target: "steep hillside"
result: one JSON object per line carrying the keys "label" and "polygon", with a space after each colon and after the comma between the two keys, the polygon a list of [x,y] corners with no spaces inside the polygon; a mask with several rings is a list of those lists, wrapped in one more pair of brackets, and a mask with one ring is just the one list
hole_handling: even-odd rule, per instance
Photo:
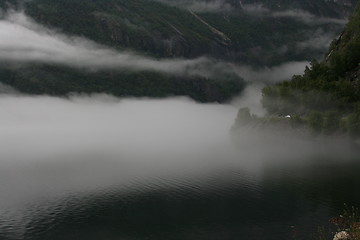
{"label": "steep hillside", "polygon": [[221,80],[196,76],[180,76],[148,71],[131,71],[105,70],[93,72],[79,70],[67,67],[62,67],[50,65],[38,65],[31,68],[25,67],[15,69],[4,69],[0,71],[0,81],[14,87],[24,93],[37,94],[48,94],[58,96],[63,96],[69,93],[108,93],[115,96],[126,97],[134,96],[137,97],[153,97],[158,98],[172,96],[188,96],[197,101],[202,102],[223,102],[242,91],[244,87],[244,82],[238,77],[233,75],[229,75]]}
{"label": "steep hillside", "polygon": [[[341,24],[336,24],[332,21],[313,22],[307,22],[285,15],[276,16],[268,15],[262,15],[258,13],[250,14],[235,7],[225,12],[194,12],[190,10],[165,4],[161,1],[145,0],[108,0],[105,5],[103,0],[82,1],[60,0],[33,0],[23,2],[19,5],[25,9],[25,13],[40,23],[68,34],[86,37],[100,43],[120,49],[130,49],[158,57],[181,57],[192,58],[206,55],[224,60],[244,63],[256,66],[275,65],[288,61],[296,61],[307,60],[322,54],[324,50],[309,47],[301,48],[297,47],[297,43],[307,41],[310,35],[324,34],[336,36],[341,30]],[[323,11],[325,16],[333,16],[332,12],[340,7],[335,4],[330,6],[323,0],[318,0],[317,9],[327,6]],[[348,14],[334,15],[342,19],[347,18]],[[278,51],[286,46],[286,50]],[[273,0],[267,2],[277,2]]]}
{"label": "steep hillside", "polygon": [[138,0],[114,0],[108,1],[105,5],[103,0],[82,1],[62,0],[35,0],[25,4],[25,10],[26,14],[34,18],[35,20],[48,26],[57,28],[69,34],[84,36],[100,43],[121,49],[127,49],[129,48],[151,54],[155,56],[166,57],[178,56],[189,57],[194,57],[206,54],[208,52],[225,52],[228,44],[222,36],[212,31],[188,11],[179,10],[154,1]]}
{"label": "steep hillside", "polygon": [[[340,9],[338,4],[327,5],[327,1],[318,0],[318,4],[324,9],[317,15],[310,15],[310,19],[290,15],[286,10],[293,9],[293,5],[273,11],[270,2],[275,3],[275,0],[264,3],[267,11],[254,12],[244,9],[241,2],[230,0],[221,2],[226,8],[219,7],[204,11],[189,8],[184,5],[172,4],[170,0],[78,0],[33,0],[29,1],[13,0],[0,1],[0,6],[3,10],[0,16],[3,26],[11,25],[13,20],[8,20],[6,12],[10,9],[23,12],[40,26],[25,27],[32,32],[32,36],[51,38],[51,34],[57,37],[54,41],[54,45],[59,44],[68,49],[60,57],[56,56],[60,50],[52,49],[51,53],[44,47],[24,60],[18,57],[18,52],[11,44],[10,49],[15,51],[15,56],[10,56],[8,49],[0,49],[4,52],[0,62],[0,81],[27,93],[63,95],[72,92],[104,92],[122,96],[145,96],[158,97],[178,95],[187,95],[199,101],[224,101],[241,92],[244,86],[244,81],[232,71],[230,66],[245,65],[256,67],[273,66],[292,61],[305,61],[322,55],[328,38],[339,34],[347,11],[337,15],[331,12]],[[92,41],[91,45],[98,44],[94,54],[93,47],[80,50],[94,58],[88,67],[81,63],[87,59],[75,55],[78,40],[87,46],[86,40]],[[204,58],[206,63],[199,68],[188,63],[183,65],[186,60]],[[132,63],[116,64],[119,58],[116,54],[131,55]],[[31,53],[25,37],[23,43],[18,36],[16,41],[22,48],[22,53]],[[94,56],[106,52],[112,61],[107,60],[103,63]],[[315,36],[325,43],[313,45],[309,36]],[[142,60],[142,68],[132,68],[131,64],[136,64],[137,59]],[[211,1],[200,1],[202,6],[214,6]],[[91,65],[94,61],[103,66],[99,70]],[[164,63],[174,60],[174,64],[164,68]],[[44,61],[44,50],[51,61]],[[183,66],[181,72],[177,71],[178,65]],[[309,10],[307,4],[303,11]],[[42,48],[39,44],[33,43],[37,47]],[[71,66],[72,61],[76,66]]]}
{"label": "steep hillside", "polygon": [[359,80],[360,68],[360,8],[359,5],[339,38],[333,41],[328,54],[325,60],[321,62],[313,61],[310,67],[306,68],[304,75],[300,76],[294,76],[291,81],[282,82],[274,86],[269,86],[263,89],[263,104],[270,114],[289,115],[297,116],[296,119],[300,122],[307,122],[319,131],[324,131],[329,133],[338,132],[347,132],[353,135],[360,135],[360,84]]}

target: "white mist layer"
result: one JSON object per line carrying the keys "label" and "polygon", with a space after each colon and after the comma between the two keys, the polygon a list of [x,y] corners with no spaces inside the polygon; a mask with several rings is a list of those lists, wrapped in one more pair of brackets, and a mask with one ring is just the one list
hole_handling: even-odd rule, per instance
{"label": "white mist layer", "polygon": [[299,62],[290,62],[284,63],[280,65],[272,67],[267,67],[260,69],[254,69],[250,67],[246,66],[234,66],[233,68],[235,72],[241,76],[246,80],[251,82],[270,83],[280,82],[286,80],[290,80],[293,75],[302,75],[306,66],[310,63],[305,61]]}
{"label": "white mist layer", "polygon": [[0,100],[0,107],[3,113],[0,123],[1,134],[1,156],[17,156],[27,158],[34,156],[38,158],[42,156],[53,156],[75,152],[82,153],[88,150],[110,151],[119,152],[125,151],[137,153],[142,152],[146,155],[150,152],[159,153],[174,153],[174,151],[195,151],[202,146],[206,147],[224,140],[233,122],[237,111],[234,107],[216,104],[197,104],[188,99],[178,98],[165,100],[135,99],[118,99],[105,95],[97,95],[89,97],[72,97],[68,100],[59,98],[45,97],[21,97],[3,96]]}
{"label": "white mist layer", "polygon": [[97,44],[87,39],[61,34],[38,24],[22,13],[13,12],[8,14],[6,18],[0,21],[0,62],[13,63],[42,63],[62,65],[75,68],[80,68],[92,70],[107,69],[115,69],[122,68],[134,70],[146,70],[177,74],[187,74],[208,75],[207,68],[219,64],[205,57],[193,59],[155,59],[131,52],[119,51]]}
{"label": "white mist layer", "polygon": [[307,24],[320,24],[329,23],[341,25],[345,25],[348,21],[343,19],[333,18],[319,17],[309,12],[305,11],[301,9],[291,9],[280,11],[274,11],[265,7],[261,4],[243,4],[242,6],[244,11],[249,14],[258,17],[267,16],[277,18],[292,18]]}
{"label": "white mist layer", "polygon": [[118,99],[107,95],[75,96],[68,99],[49,97],[19,97],[8,95],[0,96],[0,107],[2,114],[0,121],[0,169],[41,164],[64,164],[77,162],[100,165],[110,162],[117,164],[124,164],[124,173],[129,175],[133,171],[151,175],[152,171],[178,172],[197,169],[205,171],[207,167],[211,168],[226,167],[234,165],[253,165],[256,161],[249,162],[248,159],[253,159],[261,155],[259,161],[276,158],[290,159],[294,156],[288,153],[303,148],[302,152],[297,154],[300,158],[307,155],[326,153],[318,149],[316,143],[307,139],[297,139],[297,136],[283,137],[287,141],[286,150],[275,141],[280,136],[278,132],[274,134],[260,129],[246,129],[238,135],[238,145],[234,146],[231,140],[230,130],[236,118],[238,107],[245,107],[240,104],[248,104],[260,100],[253,95],[258,95],[259,88],[255,86],[231,105],[209,104],[202,104],[196,103],[186,98],[177,98],[161,100],[147,99]]}
{"label": "white mist layer", "polygon": [[226,3],[226,1],[222,0],[214,0],[210,1],[196,0],[156,0],[156,1],[173,6],[177,7],[191,10],[197,12],[218,12],[229,11],[234,10],[230,4]]}
{"label": "white mist layer", "polygon": [[[354,156],[345,143],[337,140],[306,139],[293,135],[284,137],[277,132],[246,128],[238,130],[236,143],[231,141],[230,129],[234,122],[238,108],[230,105],[196,103],[186,98],[178,98],[158,100],[144,99],[118,99],[107,95],[77,96],[66,99],[42,96],[34,97],[4,95],[0,97],[0,192],[2,196],[0,202],[0,221],[18,227],[20,232],[26,227],[26,220],[54,208],[71,197],[90,199],[110,193],[128,193],[152,191],[158,189],[196,188],[196,191],[206,191],[237,183],[232,181],[235,171],[248,185],[259,181],[264,167],[270,165],[275,167],[279,164],[297,164],[306,163],[316,157],[330,158]],[[256,91],[256,87],[243,96],[242,101],[251,102]],[[210,180],[217,176],[216,182]]]}
{"label": "white mist layer", "polygon": [[[287,62],[275,67],[255,70],[248,66],[239,64],[232,64],[205,57],[201,57],[193,59],[179,59],[175,58],[167,59],[155,59],[132,52],[126,51],[118,51],[105,46],[100,45],[88,39],[66,35],[47,28],[35,22],[22,13],[16,12],[9,12],[4,19],[0,20],[0,63],[20,65],[18,64],[28,64],[39,63],[52,64],[91,71],[127,69],[137,71],[153,71],[162,72],[170,74],[195,75],[210,77],[218,72],[222,72],[226,70],[231,71],[231,69],[241,77],[248,81],[275,82],[290,79],[292,75],[302,73],[308,62]],[[320,31],[316,33],[316,43],[311,39],[307,41],[298,43],[297,47],[302,50],[310,47],[322,49],[327,47],[332,35],[327,34]]]}
{"label": "white mist layer", "polygon": [[[9,181],[11,188],[16,189],[16,184],[22,189],[40,188],[49,184],[50,189],[69,187],[83,190],[95,188],[100,185],[127,184],[135,179],[168,175],[186,174],[192,172],[205,172],[209,169],[216,169],[228,159],[225,155],[229,146],[229,131],[237,114],[237,109],[229,105],[209,104],[198,104],[184,98],[178,98],[163,100],[137,99],[118,99],[105,95],[90,96],[80,96],[67,99],[47,97],[24,97],[4,96],[0,97],[0,106],[2,113],[0,120],[0,169],[5,179],[0,185]],[[19,171],[22,174],[12,174]]]}

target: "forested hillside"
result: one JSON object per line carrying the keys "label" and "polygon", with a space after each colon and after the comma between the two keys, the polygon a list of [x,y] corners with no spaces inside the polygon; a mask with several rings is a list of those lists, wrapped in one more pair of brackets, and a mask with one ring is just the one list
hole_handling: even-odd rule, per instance
{"label": "forested hillside", "polygon": [[[245,84],[239,73],[233,70],[238,66],[250,66],[257,68],[276,66],[286,62],[305,61],[322,56],[328,39],[338,35],[352,7],[352,2],[318,0],[314,3],[297,1],[290,5],[287,1],[220,1],[221,5],[214,7],[214,1],[189,1],[193,3],[201,3],[205,8],[196,8],[187,1],[156,0],[35,0],[29,1],[8,0],[0,2],[0,16],[4,24],[9,24],[9,12],[24,12],[27,17],[43,27],[35,26],[31,31],[44,27],[38,35],[60,34],[58,38],[77,43],[78,38],[89,40],[103,47],[119,53],[131,53],[146,59],[145,62],[158,63],[156,68],[137,69],[119,66],[90,70],[56,62],[38,61],[38,53],[33,55],[25,64],[21,61],[3,57],[0,61],[0,81],[27,93],[62,95],[72,92],[103,92],[121,96],[142,96],[159,97],[179,95],[187,95],[198,101],[225,101],[241,92]],[[174,59],[181,65],[183,60],[203,58],[212,63],[190,72],[184,67],[186,71],[173,73],[172,67],[159,71],[164,62]],[[313,43],[312,37],[320,39],[320,44]],[[4,54],[9,55],[7,45]],[[27,44],[25,38],[21,45]],[[82,60],[78,60],[73,56],[80,65]],[[319,8],[318,12],[311,10]]]}
{"label": "forested hillside", "polygon": [[270,114],[285,116],[289,114],[293,116],[294,121],[300,124],[309,124],[315,131],[329,134],[338,133],[348,133],[354,136],[360,136],[360,84],[359,80],[360,72],[360,8],[358,7],[338,39],[334,40],[325,59],[321,62],[313,61],[310,67],[307,67],[303,75],[299,76],[295,76],[289,81],[280,83],[275,86],[269,86],[263,89],[263,104]]}
{"label": "forested hillside", "polygon": [[[342,26],[331,21],[315,22],[305,22],[286,15],[278,17],[257,12],[251,13],[235,7],[226,11],[196,12],[151,0],[115,0],[107,1],[105,5],[103,0],[82,1],[62,0],[34,0],[23,3],[25,13],[40,23],[53,28],[59,29],[68,34],[83,36],[100,43],[120,49],[131,49],[158,57],[181,57],[192,58],[206,55],[217,58],[259,66],[275,65],[287,61],[306,60],[322,53],[321,49],[316,49],[309,47],[302,49],[295,47],[296,43],[308,40],[309,36],[321,32],[338,35]],[[337,14],[332,13],[340,8],[335,2],[330,8],[325,0],[318,0],[316,4],[325,8],[322,15],[328,17],[332,16],[337,19],[346,19],[350,11]],[[279,53],[285,45],[288,49],[283,53]],[[303,11],[311,10],[310,5]],[[288,6],[281,9],[288,10]],[[313,53],[308,53],[310,48]]]}

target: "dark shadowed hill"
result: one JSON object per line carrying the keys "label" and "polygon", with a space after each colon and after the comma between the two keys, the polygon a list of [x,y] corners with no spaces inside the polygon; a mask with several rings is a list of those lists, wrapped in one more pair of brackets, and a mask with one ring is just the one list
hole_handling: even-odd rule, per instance
{"label": "dark shadowed hill", "polygon": [[360,136],[360,83],[359,79],[360,69],[360,6],[358,6],[339,38],[333,41],[325,59],[321,62],[313,61],[310,67],[307,67],[303,75],[299,76],[295,76],[289,81],[283,82],[273,86],[269,86],[263,89],[263,103],[270,114],[280,115],[284,116],[289,114],[293,115],[297,123],[308,123],[314,130],[328,134],[344,132],[348,132],[351,135]]}
{"label": "dark shadowed hill", "polygon": [[[34,51],[27,38],[13,37],[28,57],[21,58],[19,51],[13,44],[6,43],[0,46],[4,57],[0,61],[0,81],[27,93],[62,95],[72,92],[105,92],[120,96],[142,96],[159,97],[179,95],[187,95],[199,101],[224,101],[241,92],[244,86],[243,79],[233,72],[233,66],[246,65],[255,67],[274,66],[291,61],[306,61],[323,55],[328,40],[338,35],[352,7],[353,2],[337,2],[318,0],[312,3],[296,1],[292,4],[278,1],[210,1],[132,0],[77,0],[39,0],[25,1],[7,0],[0,3],[2,9],[1,22],[4,27],[17,23],[35,38],[48,37],[56,37],[50,53],[45,43],[39,52]],[[30,20],[31,24],[22,19],[14,21],[10,13],[14,11],[23,11]],[[97,44],[98,51],[94,53],[94,48],[83,48],[81,53],[77,53],[80,45],[84,46],[84,40],[89,40]],[[120,64],[118,60],[123,57],[123,53],[130,54],[131,61]],[[200,67],[187,62],[188,58],[200,63]],[[104,51],[100,52],[99,48],[106,48],[107,54],[103,62]],[[175,62],[170,66],[163,64],[171,59]],[[58,51],[64,55],[60,61],[57,57]],[[51,60],[46,62],[44,51]],[[65,54],[60,45],[67,48]],[[89,64],[88,54],[93,57]],[[140,61],[143,65],[134,67]]]}

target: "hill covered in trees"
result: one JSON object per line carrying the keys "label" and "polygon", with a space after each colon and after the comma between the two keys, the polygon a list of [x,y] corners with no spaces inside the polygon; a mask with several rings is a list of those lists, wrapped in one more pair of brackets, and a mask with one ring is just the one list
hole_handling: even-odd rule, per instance
{"label": "hill covered in trees", "polygon": [[[263,5],[259,5],[259,1],[253,1],[248,4],[238,5],[233,1],[228,1],[231,7],[224,9],[220,7],[212,10],[195,12],[189,8],[183,8],[166,4],[167,1],[141,0],[107,0],[105,5],[103,0],[82,1],[60,0],[33,0],[24,2],[20,5],[24,8],[26,14],[36,21],[49,27],[58,29],[67,34],[86,37],[99,43],[119,49],[129,49],[157,57],[178,57],[193,58],[203,56],[207,56],[228,61],[257,66],[265,66],[276,65],[283,62],[307,60],[324,53],[320,50],[309,46],[302,48],[296,47],[296,43],[309,40],[309,36],[315,36],[321,32],[336,36],[342,29],[341,23],[333,20],[346,20],[353,9],[351,5],[322,0],[317,0],[311,4],[283,4],[278,1],[264,1]],[[312,16],[313,8],[322,10]],[[213,1],[194,1],[211,3]],[[283,7],[274,9],[274,5]],[[287,45],[287,50],[281,50]],[[313,53],[308,53],[310,48]],[[303,18],[309,18],[308,22]]]}
{"label": "hill covered in trees", "polygon": [[[224,101],[241,92],[245,84],[244,80],[234,70],[239,64],[258,68],[274,66],[291,61],[304,61],[321,56],[324,52],[323,44],[315,44],[310,41],[313,36],[323,40],[338,35],[354,1],[332,1],[318,0],[314,2],[304,1],[295,1],[291,4],[286,1],[199,1],[143,0],[98,0],[84,1],[62,0],[35,0],[29,1],[7,0],[0,3],[0,16],[3,22],[9,24],[9,12],[21,11],[39,26],[32,26],[31,31],[43,28],[37,35],[55,35],[63,42],[77,43],[79,37],[97,44],[98,48],[110,49],[114,52],[135,54],[139,58],[145,59],[145,68],[137,69],[121,66],[85,69],[81,64],[85,59],[76,60],[81,67],[73,67],[69,62],[60,64],[55,61],[39,61],[38,53],[32,55],[29,61],[0,58],[0,81],[27,93],[61,95],[73,92],[101,92],[113,94],[117,96],[140,96],[159,97],[179,95],[187,95],[198,101]],[[184,67],[184,71],[171,71],[179,65],[183,65],[186,60],[201,59],[207,60],[199,69],[189,64]],[[165,69],[164,62],[175,60],[174,65]],[[21,27],[28,27],[28,23],[20,22]],[[5,49],[3,56],[9,55],[9,49]],[[156,62],[156,67],[148,67]]]}
{"label": "hill covered in trees", "polygon": [[[320,62],[313,60],[308,68],[306,67],[304,74],[293,76],[291,80],[265,87],[262,92],[263,96],[262,102],[264,107],[268,110],[268,115],[265,119],[273,118],[278,120],[287,116],[291,116],[288,120],[294,127],[305,126],[310,126],[314,132],[330,135],[335,134],[349,134],[355,137],[360,136],[360,82],[359,78],[360,74],[360,6],[358,6],[339,38],[334,40],[331,45],[325,59]],[[247,118],[253,119],[247,110],[242,109],[239,120]]]}

